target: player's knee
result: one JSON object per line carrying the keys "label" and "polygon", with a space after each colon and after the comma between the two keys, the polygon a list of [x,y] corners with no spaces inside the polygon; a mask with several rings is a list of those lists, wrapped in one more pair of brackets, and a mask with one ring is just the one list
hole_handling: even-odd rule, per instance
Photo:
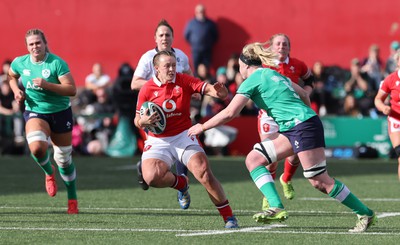
{"label": "player's knee", "polygon": [[158,188],[159,187],[163,187],[164,185],[165,177],[167,173],[163,173],[159,171],[143,171],[143,178],[145,181],[149,186]]}
{"label": "player's knee", "polygon": [[263,156],[269,165],[270,164],[277,161],[277,157],[275,149],[273,142],[270,139],[266,139],[266,140],[259,143],[257,143],[253,146],[253,150],[254,150]]}
{"label": "player's knee", "polygon": [[29,147],[29,148],[31,152],[34,156],[39,158],[44,156],[46,152],[48,146],[47,143],[47,136],[44,132],[40,131],[34,131],[29,133],[28,133],[26,137]]}
{"label": "player's knee", "polygon": [[326,172],[326,162],[325,160],[320,163],[313,166],[307,169],[304,169],[303,174],[305,178],[310,179],[315,177]]}
{"label": "player's knee", "polygon": [[53,145],[54,153],[54,159],[57,165],[62,168],[65,168],[69,166],[71,162],[72,146],[60,146],[60,147]]}
{"label": "player's knee", "polygon": [[400,157],[400,145],[399,145],[395,147],[394,146],[394,150],[395,152],[397,157]]}

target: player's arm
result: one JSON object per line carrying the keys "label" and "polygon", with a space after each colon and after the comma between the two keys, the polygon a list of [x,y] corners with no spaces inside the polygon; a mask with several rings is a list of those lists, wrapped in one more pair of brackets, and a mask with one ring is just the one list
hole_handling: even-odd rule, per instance
{"label": "player's arm", "polygon": [[223,124],[230,121],[234,118],[238,116],[249,100],[250,99],[245,96],[240,94],[236,94],[228,106],[220,112],[214,116],[204,123],[202,124],[197,124],[193,126],[189,129],[188,134],[189,136],[198,135],[207,130]]}
{"label": "player's arm", "polygon": [[22,104],[25,99],[25,93],[19,88],[18,84],[18,80],[20,76],[16,74],[11,70],[13,69],[9,69],[8,77],[9,79],[10,86],[13,92],[15,100],[16,100],[18,104]]}
{"label": "player's arm", "polygon": [[310,98],[309,95],[306,90],[302,88],[298,85],[294,83],[292,83],[292,86],[296,92],[300,97],[304,103],[308,106],[311,106]]}
{"label": "player's arm", "polygon": [[131,84],[131,89],[134,90],[140,90],[147,81],[147,80],[143,78],[138,76],[134,76],[132,79]]}
{"label": "player's arm", "polygon": [[42,78],[38,78],[32,79],[33,84],[44,89],[51,91],[58,94],[62,96],[75,96],[77,91],[75,84],[75,82],[70,72],[58,77],[58,79],[60,83],[58,84],[53,83],[49,82]]}
{"label": "player's arm", "polygon": [[384,102],[388,96],[388,93],[380,89],[375,97],[374,101],[375,107],[385,115],[390,115],[388,114],[392,111],[391,110],[390,106],[386,105]]}
{"label": "player's arm", "polygon": [[191,76],[194,76],[192,71],[189,66],[189,69],[182,72],[182,73],[187,74]]}
{"label": "player's arm", "polygon": [[310,96],[313,90],[314,86],[315,78],[311,72],[311,70],[309,76],[303,79],[302,79],[304,83],[303,89],[307,92],[308,96]]}

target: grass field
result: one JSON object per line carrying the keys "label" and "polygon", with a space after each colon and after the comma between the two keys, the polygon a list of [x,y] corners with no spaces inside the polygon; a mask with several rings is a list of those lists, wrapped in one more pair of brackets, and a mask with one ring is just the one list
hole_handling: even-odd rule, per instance
{"label": "grass field", "polygon": [[[59,192],[53,199],[46,194],[44,186],[44,175],[29,157],[4,157],[0,158],[0,244],[242,244],[397,244],[400,237],[400,184],[397,179],[397,163],[391,160],[328,160],[328,169],[331,175],[345,183],[359,198],[377,212],[379,223],[364,234],[353,234],[346,232],[356,224],[356,217],[350,210],[312,188],[299,171],[293,181],[297,196],[291,201],[283,200],[290,217],[286,222],[273,225],[262,225],[254,222],[251,216],[261,208],[261,194],[252,182],[243,162],[244,158],[210,158],[213,171],[222,184],[239,221],[241,229],[229,230],[224,229],[222,219],[212,204],[202,186],[190,174],[192,203],[188,210],[180,210],[176,198],[176,191],[171,189],[150,189],[144,192],[137,184],[134,163],[137,159],[122,159],[79,157],[74,158],[78,175],[78,191],[80,210],[80,215],[66,215],[66,191],[58,175]],[[281,186],[277,182],[277,189],[281,194]],[[283,167],[280,163],[279,174]]]}

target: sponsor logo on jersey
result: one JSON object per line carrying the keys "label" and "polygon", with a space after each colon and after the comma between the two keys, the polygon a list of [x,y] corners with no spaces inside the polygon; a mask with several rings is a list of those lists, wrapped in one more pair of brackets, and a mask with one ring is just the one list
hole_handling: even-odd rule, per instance
{"label": "sponsor logo on jersey", "polygon": [[28,69],[24,69],[23,71],[23,75],[26,76],[30,76],[31,75],[31,71]]}
{"label": "sponsor logo on jersey", "polygon": [[158,93],[159,95],[158,91],[154,91],[153,93],[155,97],[158,97]]}
{"label": "sponsor logo on jersey", "polygon": [[45,77],[45,79],[49,77],[50,77],[50,70],[48,69],[44,69],[43,71],[42,69],[42,75],[44,79]]}
{"label": "sponsor logo on jersey", "polygon": [[295,73],[295,68],[296,67],[292,66],[288,69],[290,69],[292,73]]}
{"label": "sponsor logo on jersey", "polygon": [[42,88],[37,86],[33,83],[31,82],[33,81],[28,81],[26,85],[26,89],[42,90],[44,89]]}
{"label": "sponsor logo on jersey", "polygon": [[176,103],[174,103],[176,102],[170,99],[167,99],[169,100],[165,100],[162,104],[162,107],[164,111],[168,113],[169,112],[170,112],[174,111],[177,107]]}

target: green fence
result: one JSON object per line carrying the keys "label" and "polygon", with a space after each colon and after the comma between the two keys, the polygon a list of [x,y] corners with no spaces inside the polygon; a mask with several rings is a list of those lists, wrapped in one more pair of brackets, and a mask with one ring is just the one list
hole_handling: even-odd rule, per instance
{"label": "green fence", "polygon": [[365,118],[360,119],[348,117],[323,117],[322,120],[325,132],[325,138],[327,147],[355,147],[364,144],[376,149],[378,152],[380,157],[388,157],[391,148],[392,148],[388,134],[386,117],[377,119]]}

